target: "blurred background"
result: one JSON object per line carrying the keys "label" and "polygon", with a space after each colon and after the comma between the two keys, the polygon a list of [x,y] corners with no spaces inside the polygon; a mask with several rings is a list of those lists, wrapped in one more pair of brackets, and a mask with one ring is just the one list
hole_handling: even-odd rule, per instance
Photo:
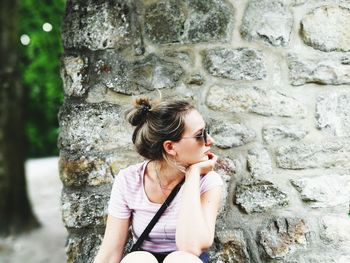
{"label": "blurred background", "polygon": [[57,113],[64,99],[62,82],[59,71],[60,63],[60,57],[63,51],[60,36],[60,28],[66,0],[43,1],[25,0],[3,0],[1,4],[1,55],[0,136],[0,262],[8,263],[17,262],[65,262],[65,255],[64,248],[66,237],[66,231],[61,221],[60,206],[60,194],[62,186],[58,174],[58,151],[57,146],[58,126]]}

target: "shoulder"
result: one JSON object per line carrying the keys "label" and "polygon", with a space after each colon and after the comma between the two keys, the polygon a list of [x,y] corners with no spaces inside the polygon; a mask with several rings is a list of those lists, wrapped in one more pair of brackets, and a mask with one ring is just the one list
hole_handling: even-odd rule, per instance
{"label": "shoulder", "polygon": [[212,171],[208,173],[202,176],[201,175],[200,184],[200,192],[202,193],[207,191],[215,187],[222,186],[223,184],[223,180],[221,176],[221,175],[214,171]]}
{"label": "shoulder", "polygon": [[141,183],[143,173],[146,165],[147,165],[148,161],[144,161],[139,163],[131,165],[125,168],[121,169],[117,176],[116,176],[115,180],[119,181],[123,181],[123,182],[128,184],[133,183],[137,183],[135,184]]}

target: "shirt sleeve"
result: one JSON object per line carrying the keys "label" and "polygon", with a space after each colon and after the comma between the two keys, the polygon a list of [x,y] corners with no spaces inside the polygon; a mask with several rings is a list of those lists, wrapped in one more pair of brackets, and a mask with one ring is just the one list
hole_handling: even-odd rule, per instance
{"label": "shirt sleeve", "polygon": [[201,194],[214,188],[219,186],[223,186],[223,181],[220,175],[217,173],[213,171],[211,171],[202,177],[200,183],[200,192]]}
{"label": "shirt sleeve", "polygon": [[113,216],[120,219],[126,219],[130,217],[131,215],[131,210],[128,205],[126,197],[126,179],[124,174],[120,171],[114,180],[108,206],[108,213]]}

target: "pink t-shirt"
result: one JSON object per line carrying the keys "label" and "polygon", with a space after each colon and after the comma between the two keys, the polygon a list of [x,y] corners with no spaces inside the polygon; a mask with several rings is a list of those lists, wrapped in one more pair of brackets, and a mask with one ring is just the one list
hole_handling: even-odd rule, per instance
{"label": "pink t-shirt", "polygon": [[[132,216],[132,233],[134,242],[136,241],[161,206],[161,204],[151,202],[146,195],[144,188],[144,174],[148,161],[149,160],[133,165],[121,170],[114,180],[108,208],[108,213],[117,218],[126,219]],[[179,192],[160,218],[141,247],[144,250],[155,252],[167,252],[177,250],[175,240],[176,226],[176,222],[180,207],[183,187]],[[215,187],[224,185],[220,175],[215,172],[210,172],[200,178],[200,192],[201,194]]]}

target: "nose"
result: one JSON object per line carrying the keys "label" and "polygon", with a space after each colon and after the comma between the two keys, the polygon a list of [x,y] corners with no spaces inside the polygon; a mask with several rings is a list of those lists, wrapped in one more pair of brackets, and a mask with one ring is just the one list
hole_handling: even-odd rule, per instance
{"label": "nose", "polygon": [[206,146],[210,146],[214,144],[215,142],[214,138],[210,135],[208,133],[207,137],[207,141]]}

